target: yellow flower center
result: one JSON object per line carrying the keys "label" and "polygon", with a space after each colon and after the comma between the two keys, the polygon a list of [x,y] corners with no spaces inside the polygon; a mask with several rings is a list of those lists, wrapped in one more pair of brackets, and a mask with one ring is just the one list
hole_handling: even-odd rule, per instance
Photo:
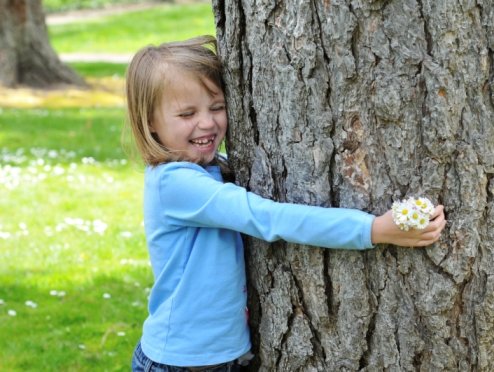
{"label": "yellow flower center", "polygon": [[402,215],[408,215],[409,212],[408,209],[404,208],[403,210],[402,208]]}

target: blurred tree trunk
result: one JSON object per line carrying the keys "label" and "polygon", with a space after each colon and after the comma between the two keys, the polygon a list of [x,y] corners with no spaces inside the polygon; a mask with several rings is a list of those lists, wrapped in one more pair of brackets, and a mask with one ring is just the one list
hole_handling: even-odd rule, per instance
{"label": "blurred tree trunk", "polygon": [[51,46],[49,40],[41,0],[0,0],[0,85],[13,86],[20,84],[36,87],[45,87],[57,84],[69,84],[84,85],[84,81],[71,69],[62,63]]}
{"label": "blurred tree trunk", "polygon": [[228,138],[229,155],[239,183],[260,194],[277,200],[326,206],[360,208],[380,215],[396,200],[411,195],[423,195],[445,205],[449,222],[440,243],[426,249],[407,249],[390,246],[364,252],[333,251],[246,239],[249,277],[252,332],[257,360],[252,370],[271,371],[494,371],[494,182],[494,108],[493,104],[494,8],[493,1],[445,0],[219,1],[213,1],[221,56],[224,62],[230,125]]}

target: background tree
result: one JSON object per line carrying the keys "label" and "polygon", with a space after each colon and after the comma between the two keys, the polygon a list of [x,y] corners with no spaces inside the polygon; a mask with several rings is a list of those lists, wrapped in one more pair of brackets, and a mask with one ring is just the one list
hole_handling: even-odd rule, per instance
{"label": "background tree", "polygon": [[0,0],[0,85],[13,86],[20,84],[37,87],[44,87],[56,84],[71,84],[84,85],[83,80],[71,69],[62,63],[50,45],[41,0]]}
{"label": "background tree", "polygon": [[258,359],[254,368],[266,371],[399,371],[494,371],[494,231],[493,227],[494,119],[493,95],[494,5],[491,1],[447,0],[218,1],[213,1],[220,49],[225,68],[230,125],[229,154],[239,183],[264,196],[284,201],[326,206],[360,208],[379,215],[389,208],[394,200],[410,195],[425,195],[445,205],[449,222],[441,242],[429,248],[415,250],[389,246],[366,252],[331,251],[282,243],[270,244],[247,238],[247,248],[253,335]]}

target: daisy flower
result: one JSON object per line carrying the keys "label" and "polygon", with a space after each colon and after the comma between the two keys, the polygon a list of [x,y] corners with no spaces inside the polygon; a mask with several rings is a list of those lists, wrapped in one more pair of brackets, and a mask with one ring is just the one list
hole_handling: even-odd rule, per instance
{"label": "daisy flower", "polygon": [[417,224],[416,228],[419,229],[424,229],[429,223],[429,219],[427,217],[423,216],[417,221]]}
{"label": "daisy flower", "polygon": [[410,228],[423,229],[429,224],[429,221],[432,216],[434,209],[432,202],[429,199],[422,197],[417,198],[411,197],[400,202],[394,202],[392,206],[392,215],[394,223],[402,230],[407,232]]}

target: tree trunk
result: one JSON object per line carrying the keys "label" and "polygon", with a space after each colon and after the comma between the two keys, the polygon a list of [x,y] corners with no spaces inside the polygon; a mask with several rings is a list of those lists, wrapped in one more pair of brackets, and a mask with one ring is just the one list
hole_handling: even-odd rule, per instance
{"label": "tree trunk", "polygon": [[84,81],[71,69],[60,61],[50,44],[41,3],[41,0],[0,0],[0,84],[9,87],[19,84],[36,87],[45,87],[57,84],[69,84],[84,85]]}
{"label": "tree trunk", "polygon": [[494,107],[493,102],[494,2],[483,0],[429,0],[213,1],[220,51],[225,66],[229,119],[228,149],[238,183],[261,195],[283,201],[325,206],[359,208],[379,215],[389,209],[393,201],[412,195],[422,195],[445,205],[448,223],[440,243],[422,250],[385,246],[365,252],[325,250],[282,243],[269,244],[250,238],[246,239],[252,331],[257,358],[253,370],[270,371],[494,371],[494,182]]}

